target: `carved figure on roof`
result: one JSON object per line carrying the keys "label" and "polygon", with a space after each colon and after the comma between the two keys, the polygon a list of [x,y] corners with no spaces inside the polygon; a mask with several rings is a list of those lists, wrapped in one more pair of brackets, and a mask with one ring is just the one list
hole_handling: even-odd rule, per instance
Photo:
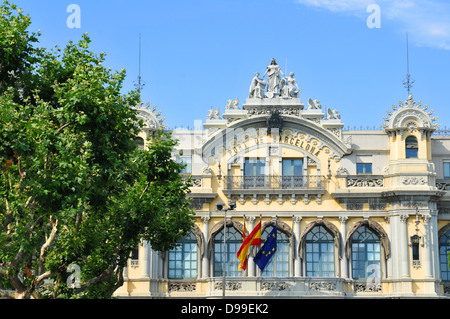
{"label": "carved figure on roof", "polygon": [[238,110],[238,107],[239,101],[238,97],[234,100],[231,99],[227,101],[226,110],[231,109]]}
{"label": "carved figure on roof", "polygon": [[219,115],[220,113],[219,108],[218,106],[216,110],[211,109],[208,111],[207,120],[220,119]]}
{"label": "carved figure on roof", "polygon": [[340,119],[340,115],[338,111],[337,110],[333,110],[329,108],[327,110],[327,117],[328,121],[330,119]]}
{"label": "carved figure on roof", "polygon": [[309,98],[308,105],[309,105],[307,109],[309,110],[316,109],[320,109],[321,111],[322,107],[319,100],[315,99],[316,100],[312,100],[311,98]]}
{"label": "carved figure on roof", "polygon": [[263,98],[264,93],[266,84],[266,80],[259,78],[260,73],[256,71],[255,76],[252,80],[249,92],[249,98]]}
{"label": "carved figure on roof", "polygon": [[[267,73],[268,77],[268,85],[267,92],[269,93],[279,93],[280,86],[281,80],[281,75],[285,76],[284,75],[281,70],[279,66],[276,62],[275,58],[272,58],[271,62],[269,66],[268,65],[266,71],[263,76],[264,77]],[[273,94],[269,95],[273,96]]]}
{"label": "carved figure on roof", "polygon": [[298,86],[297,83],[296,79],[294,77],[295,74],[292,71],[289,76],[290,77],[285,78],[287,83],[287,91],[288,91],[287,95],[290,97],[296,98],[298,97],[298,93],[301,91]]}

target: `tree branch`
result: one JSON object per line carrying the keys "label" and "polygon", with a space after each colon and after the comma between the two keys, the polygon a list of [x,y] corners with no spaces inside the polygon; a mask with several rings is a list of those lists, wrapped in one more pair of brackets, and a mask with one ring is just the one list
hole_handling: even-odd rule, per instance
{"label": "tree branch", "polygon": [[39,270],[43,272],[44,266],[44,260],[47,253],[47,249],[51,244],[56,236],[56,235],[58,231],[57,227],[58,225],[58,220],[53,219],[52,215],[51,217],[50,215],[50,221],[52,226],[52,230],[50,234],[50,235],[46,241],[42,246],[40,251],[40,255],[38,263]]}

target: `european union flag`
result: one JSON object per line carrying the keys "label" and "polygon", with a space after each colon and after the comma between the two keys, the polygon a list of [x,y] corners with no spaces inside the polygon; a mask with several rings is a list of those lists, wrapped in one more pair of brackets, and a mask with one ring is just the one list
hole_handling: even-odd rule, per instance
{"label": "european union flag", "polygon": [[263,245],[254,258],[254,261],[262,271],[263,271],[270,259],[275,253],[277,249],[277,225],[275,225],[275,226],[268,236]]}

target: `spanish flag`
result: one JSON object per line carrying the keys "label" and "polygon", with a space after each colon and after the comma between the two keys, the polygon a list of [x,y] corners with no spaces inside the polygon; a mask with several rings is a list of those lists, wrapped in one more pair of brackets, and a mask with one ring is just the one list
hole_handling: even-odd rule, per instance
{"label": "spanish flag", "polygon": [[239,270],[246,270],[248,257],[247,257],[249,249],[251,245],[257,245],[257,246],[261,245],[261,220],[247,237],[245,237],[245,221],[244,224],[244,234],[243,243],[237,253],[237,257],[240,261]]}

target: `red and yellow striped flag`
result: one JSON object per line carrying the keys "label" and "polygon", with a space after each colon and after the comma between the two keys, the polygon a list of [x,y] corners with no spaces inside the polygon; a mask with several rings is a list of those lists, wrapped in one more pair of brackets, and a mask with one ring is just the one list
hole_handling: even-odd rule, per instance
{"label": "red and yellow striped flag", "polygon": [[247,256],[251,245],[257,245],[257,246],[261,245],[261,222],[259,222],[249,235],[249,236],[245,237],[245,222],[244,224],[244,228],[243,243],[237,253],[237,257],[240,261],[239,270],[246,270],[248,258]]}

